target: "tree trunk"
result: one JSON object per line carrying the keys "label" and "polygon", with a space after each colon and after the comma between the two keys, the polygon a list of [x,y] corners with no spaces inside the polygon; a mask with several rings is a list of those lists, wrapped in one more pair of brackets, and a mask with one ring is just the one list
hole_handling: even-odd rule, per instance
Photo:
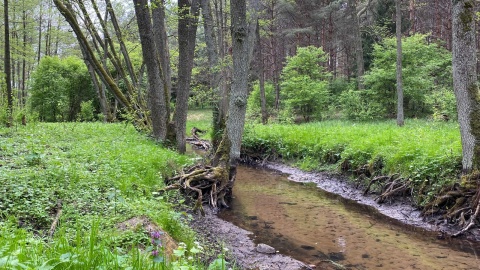
{"label": "tree trunk", "polygon": [[[152,7],[152,17],[154,28],[154,33],[157,49],[161,55],[160,59],[161,63],[163,78],[166,86],[165,93],[169,96],[165,98],[169,102],[172,89],[171,77],[170,56],[168,43],[168,39],[165,22],[165,7],[164,0],[156,0],[155,3],[156,3],[155,7]],[[170,114],[169,110],[167,114]]]}
{"label": "tree trunk", "polygon": [[457,103],[458,119],[460,128],[462,147],[462,166],[464,174],[480,169],[480,147],[479,143],[480,135],[480,106],[479,102],[480,98],[477,82],[476,57],[475,11],[475,1],[471,0],[461,0],[459,1],[453,1],[452,9],[453,9],[452,15],[453,33],[452,37],[453,45],[452,51],[453,55],[452,63],[453,67],[453,75],[454,89]]}
{"label": "tree trunk", "polygon": [[262,50],[261,40],[259,26],[259,22],[257,18],[256,38],[258,43],[257,44],[257,56],[258,66],[259,86],[260,94],[261,114],[262,124],[267,124],[268,117],[266,105],[265,84],[264,64],[264,60]]}
{"label": "tree trunk", "polygon": [[233,73],[229,105],[228,116],[226,124],[227,137],[230,144],[230,153],[229,158],[230,162],[230,166],[235,167],[240,156],[240,150],[242,137],[244,128],[248,91],[248,69],[249,65],[248,52],[248,28],[246,20],[246,5],[245,0],[239,0],[231,2],[230,7],[232,26],[231,25],[232,46]]}
{"label": "tree trunk", "polygon": [[187,112],[188,108],[188,101],[190,90],[191,77],[193,66],[196,36],[198,21],[199,8],[200,6],[199,0],[194,0],[190,2],[189,0],[179,0],[178,3],[179,12],[178,25],[179,61],[178,68],[178,80],[176,94],[176,103],[174,117],[176,132],[177,149],[180,153],[184,153],[186,149],[185,145]]}
{"label": "tree trunk", "polygon": [[7,100],[7,119],[6,126],[10,128],[13,124],[13,95],[11,81],[11,69],[10,48],[9,13],[8,0],[4,0],[4,35],[5,39],[4,58],[4,71],[6,75]]}
{"label": "tree trunk", "polygon": [[401,0],[396,0],[396,28],[397,50],[396,76],[397,86],[396,84],[397,92],[397,126],[403,126],[404,124],[403,98],[402,73],[402,42],[401,37],[402,39],[401,26]]}
{"label": "tree trunk", "polygon": [[153,136],[156,140],[165,141],[167,134],[167,125],[169,121],[169,115],[167,115],[167,106],[169,105],[165,99],[164,91],[165,89],[160,68],[160,64],[159,55],[155,43],[151,16],[147,0],[133,0],[139,30],[142,49],[142,53],[147,69],[147,74],[149,86],[148,95],[148,101],[152,122]]}
{"label": "tree trunk", "polygon": [[364,88],[363,85],[362,80],[364,73],[364,61],[362,41],[360,30],[359,17],[358,19],[356,8],[356,0],[349,0],[348,8],[350,9],[350,15],[352,22],[353,46],[355,52],[357,80],[357,86],[360,90]]}

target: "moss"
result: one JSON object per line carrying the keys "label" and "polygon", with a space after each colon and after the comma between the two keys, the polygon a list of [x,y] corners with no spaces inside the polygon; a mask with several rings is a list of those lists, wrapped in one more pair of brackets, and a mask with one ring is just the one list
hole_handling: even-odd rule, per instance
{"label": "moss", "polygon": [[465,1],[463,10],[462,11],[460,14],[460,19],[462,23],[463,29],[464,32],[468,32],[472,30],[471,27],[471,25],[474,19],[473,17],[474,15],[474,1],[472,0],[469,0]]}
{"label": "moss", "polygon": [[473,162],[473,169],[477,170],[480,169],[480,147],[479,143],[480,137],[480,97],[479,88],[477,84],[473,83],[468,89],[470,97],[470,101],[472,102],[472,110],[470,114],[470,125],[472,134],[474,137],[476,142],[474,147]]}

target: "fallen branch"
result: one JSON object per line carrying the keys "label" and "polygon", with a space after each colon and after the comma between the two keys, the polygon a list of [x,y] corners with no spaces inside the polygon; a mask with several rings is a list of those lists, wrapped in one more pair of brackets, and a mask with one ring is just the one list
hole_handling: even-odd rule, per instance
{"label": "fallen branch", "polygon": [[52,238],[57,226],[62,213],[62,202],[63,201],[59,200],[57,202],[57,211],[53,222],[50,228],[48,235],[49,238]]}

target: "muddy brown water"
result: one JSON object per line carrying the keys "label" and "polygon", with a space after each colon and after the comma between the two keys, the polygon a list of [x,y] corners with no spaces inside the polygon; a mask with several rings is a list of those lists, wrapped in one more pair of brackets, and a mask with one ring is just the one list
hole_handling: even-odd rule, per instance
{"label": "muddy brown water", "polygon": [[238,170],[230,209],[221,212],[219,216],[225,220],[252,232],[255,243],[264,243],[275,247],[279,252],[321,269],[326,261],[333,261],[352,269],[480,269],[480,246],[476,243],[459,240],[438,240],[435,233],[402,224],[379,214],[370,206],[363,206],[357,203],[326,192],[319,189],[314,185],[289,181],[287,175],[266,169],[241,166]]}

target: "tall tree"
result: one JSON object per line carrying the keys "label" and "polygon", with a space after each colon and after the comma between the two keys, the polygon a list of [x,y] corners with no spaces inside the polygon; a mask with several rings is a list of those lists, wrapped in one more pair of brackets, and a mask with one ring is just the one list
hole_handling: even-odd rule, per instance
{"label": "tall tree", "polygon": [[8,4],[9,4],[8,0],[4,0],[4,27],[5,31],[4,36],[5,34],[4,63],[4,69],[6,76],[7,100],[7,124],[6,122],[7,127],[11,127],[13,124],[13,96],[12,87],[11,70],[10,39],[9,16],[9,9]]}
{"label": "tall tree", "polygon": [[402,46],[401,11],[401,0],[396,0],[396,28],[397,50],[396,75],[397,103],[397,126],[404,126],[403,94],[402,77]]}
{"label": "tall tree", "polygon": [[178,27],[179,61],[178,68],[178,79],[176,95],[176,105],[174,114],[174,118],[176,131],[177,150],[181,153],[184,153],[186,149],[185,140],[187,114],[188,106],[188,100],[190,92],[190,87],[194,58],[196,35],[200,5],[200,0],[178,0],[178,6],[179,10]]}
{"label": "tall tree", "polygon": [[453,75],[454,89],[457,102],[458,120],[460,128],[462,147],[462,165],[464,173],[469,173],[473,170],[480,170],[480,96],[477,84],[477,69],[475,19],[475,0],[454,0],[452,8],[453,38],[453,57],[452,61],[453,67]]}
{"label": "tall tree", "polygon": [[150,12],[150,8],[147,0],[133,0],[140,35],[140,39],[142,47],[142,55],[147,69],[148,87],[148,98],[149,108],[152,120],[153,135],[156,140],[165,141],[167,137],[167,130],[170,117],[168,113],[168,107],[169,105],[166,99],[165,81],[163,79],[164,74],[161,69],[160,55],[157,49],[155,42],[152,19]]}
{"label": "tall tree", "polygon": [[245,0],[239,0],[230,2],[231,22],[233,72],[232,81],[229,103],[228,116],[226,124],[226,131],[227,139],[230,145],[229,158],[231,168],[235,169],[237,163],[240,156],[240,150],[242,137],[244,129],[248,90],[248,71],[249,67],[248,34],[248,29],[246,17],[246,4]]}

